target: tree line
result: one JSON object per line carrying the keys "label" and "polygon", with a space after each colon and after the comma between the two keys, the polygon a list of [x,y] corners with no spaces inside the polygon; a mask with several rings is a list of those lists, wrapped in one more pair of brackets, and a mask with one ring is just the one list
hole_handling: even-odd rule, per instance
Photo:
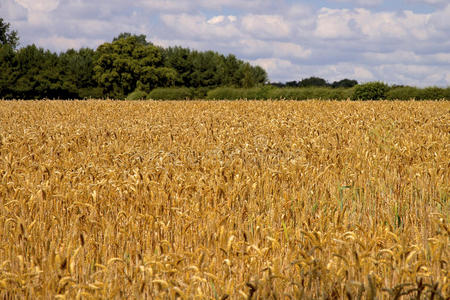
{"label": "tree line", "polygon": [[111,42],[100,45],[96,50],[84,48],[78,50],[70,49],[60,54],[31,45],[18,49],[19,38],[16,31],[10,29],[10,25],[0,18],[0,99],[68,99],[103,98],[124,99],[133,92],[140,91],[147,93],[156,88],[173,87],[185,87],[205,90],[221,86],[231,86],[245,88],[250,88],[267,82],[267,72],[259,66],[253,66],[231,54],[226,56],[212,51],[203,52],[181,47],[159,47],[147,41],[145,35],[135,35],[128,33],[122,33]]}
{"label": "tree line", "polygon": [[311,76],[313,77],[305,78],[299,81],[289,81],[285,83],[281,83],[279,82],[275,83],[271,83],[272,86],[279,87],[299,88],[306,87],[319,87],[342,88],[351,88],[359,84],[356,80],[348,79],[344,79],[330,83],[324,79],[319,77]]}

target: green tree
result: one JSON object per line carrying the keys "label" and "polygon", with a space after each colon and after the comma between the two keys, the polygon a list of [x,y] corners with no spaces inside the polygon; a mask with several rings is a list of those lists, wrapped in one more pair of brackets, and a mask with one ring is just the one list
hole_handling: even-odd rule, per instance
{"label": "green tree", "polygon": [[240,69],[241,74],[240,87],[246,88],[250,88],[256,85],[256,81],[253,75],[253,73],[251,65],[248,63],[246,63],[241,66],[241,71]]}
{"label": "green tree", "polygon": [[253,76],[256,83],[257,84],[266,84],[268,81],[268,77],[267,73],[262,67],[258,66],[253,66],[252,69]]}
{"label": "green tree", "polygon": [[345,79],[343,79],[339,81],[335,81],[330,85],[334,88],[352,88],[352,87],[357,85],[359,83],[355,80]]}
{"label": "green tree", "polygon": [[320,87],[324,87],[328,86],[328,84],[326,80],[318,77],[308,77],[310,78],[302,79],[298,84],[298,86],[301,87],[309,87],[313,86]]}
{"label": "green tree", "polygon": [[63,88],[66,92],[68,98],[101,98],[102,96],[101,90],[97,85],[94,79],[94,73],[95,51],[88,48],[82,48],[79,50],[70,49],[65,52],[60,54],[59,59],[59,66],[60,74],[63,84]]}
{"label": "green tree", "polygon": [[192,61],[193,67],[193,71],[190,76],[190,85],[193,87],[212,87],[220,85],[223,75],[223,70],[224,72],[222,61],[219,55],[212,51],[200,52],[196,51],[192,51],[190,57]]}
{"label": "green tree", "polygon": [[379,100],[386,99],[387,93],[389,89],[388,85],[382,82],[369,82],[364,84],[358,85],[356,86],[352,96],[353,101],[354,100]]}
{"label": "green tree", "polygon": [[14,83],[13,66],[15,59],[15,53],[12,47],[8,45],[0,46],[0,99],[10,99],[15,98],[14,87]]}
{"label": "green tree", "polygon": [[5,22],[3,18],[0,18],[0,46],[8,45],[10,46],[14,49],[16,49],[19,44],[19,39],[18,35],[16,31],[10,29],[10,24],[6,22]]}
{"label": "green tree", "polygon": [[14,92],[14,79],[13,70],[15,58],[16,55],[14,51],[18,45],[19,38],[16,31],[11,31],[9,23],[5,22],[3,18],[0,18],[0,99],[10,99],[15,97]]}
{"label": "green tree", "polygon": [[141,39],[135,36],[127,36],[125,37],[116,39],[111,43],[105,43],[99,46],[97,50],[97,57],[94,68],[94,78],[103,89],[105,95],[112,98],[123,99],[137,88],[141,89],[147,92],[158,86],[170,86],[174,84],[176,77],[176,73],[173,69],[164,67],[161,50],[157,47],[150,44],[144,45]]}
{"label": "green tree", "polygon": [[12,65],[11,74],[9,77],[9,81],[12,87],[11,93],[14,98],[25,99],[58,98],[64,98],[64,93],[58,67],[58,55],[42,48],[38,48],[34,45],[19,49],[14,57]]}
{"label": "green tree", "polygon": [[175,86],[184,86],[186,87],[191,86],[190,78],[194,68],[193,63],[191,57],[191,53],[190,49],[177,46],[175,47],[170,47],[163,50],[164,58],[164,65],[177,71],[177,76],[175,82]]}
{"label": "green tree", "polygon": [[148,42],[147,43],[146,36],[142,34],[141,35],[137,35],[126,32],[122,33],[121,32],[118,36],[113,39],[113,43],[114,42],[121,39],[126,39],[132,37],[136,38],[137,42],[138,43],[142,45],[148,45],[152,44]]}

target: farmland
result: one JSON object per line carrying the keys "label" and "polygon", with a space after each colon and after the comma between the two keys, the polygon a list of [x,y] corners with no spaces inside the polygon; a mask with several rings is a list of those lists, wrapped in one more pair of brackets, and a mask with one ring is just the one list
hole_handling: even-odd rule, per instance
{"label": "farmland", "polygon": [[210,299],[291,298],[335,298],[396,299],[400,296],[442,299],[450,296],[449,266],[450,202],[450,102],[436,101],[430,102],[236,101],[123,102],[107,101],[2,101],[0,105],[0,297],[21,298],[161,298]]}

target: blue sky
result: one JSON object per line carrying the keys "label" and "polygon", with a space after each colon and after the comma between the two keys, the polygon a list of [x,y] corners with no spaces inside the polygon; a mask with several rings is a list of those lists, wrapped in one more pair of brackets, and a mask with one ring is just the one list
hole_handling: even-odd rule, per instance
{"label": "blue sky", "polygon": [[33,44],[56,51],[84,47],[95,48],[102,43],[110,41],[121,32],[129,32],[146,35],[152,43],[164,46],[180,45],[200,50],[214,50],[224,54],[232,53],[267,70],[271,81],[299,80],[311,76],[318,76],[331,81],[347,78],[356,79],[361,82],[380,80],[392,84],[406,84],[420,86],[450,86],[450,0],[329,0],[325,1],[261,0],[137,0],[133,1],[103,0],[0,0],[0,15],[18,31],[21,38],[21,45]]}

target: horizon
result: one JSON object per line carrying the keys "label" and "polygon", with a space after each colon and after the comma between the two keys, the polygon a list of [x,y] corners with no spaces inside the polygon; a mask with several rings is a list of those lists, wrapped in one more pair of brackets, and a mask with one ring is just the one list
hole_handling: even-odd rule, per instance
{"label": "horizon", "polygon": [[103,0],[94,5],[84,0],[73,2],[65,0],[0,0],[0,9],[6,14],[2,16],[18,33],[21,46],[34,45],[56,52],[63,52],[71,48],[78,49],[83,47],[95,49],[104,42],[111,42],[113,38],[122,32],[146,35],[148,41],[163,47],[178,46],[203,51],[211,50],[225,55],[233,54],[241,59],[266,69],[271,83],[280,82],[299,81],[304,78],[319,77],[331,82],[347,78],[360,82],[381,81],[390,85],[431,86],[450,87],[450,5],[444,0],[416,0],[388,1],[378,0],[290,1],[286,0],[274,3],[268,0],[236,1],[216,1],[212,3],[204,0],[186,1],[137,0],[130,4]]}

